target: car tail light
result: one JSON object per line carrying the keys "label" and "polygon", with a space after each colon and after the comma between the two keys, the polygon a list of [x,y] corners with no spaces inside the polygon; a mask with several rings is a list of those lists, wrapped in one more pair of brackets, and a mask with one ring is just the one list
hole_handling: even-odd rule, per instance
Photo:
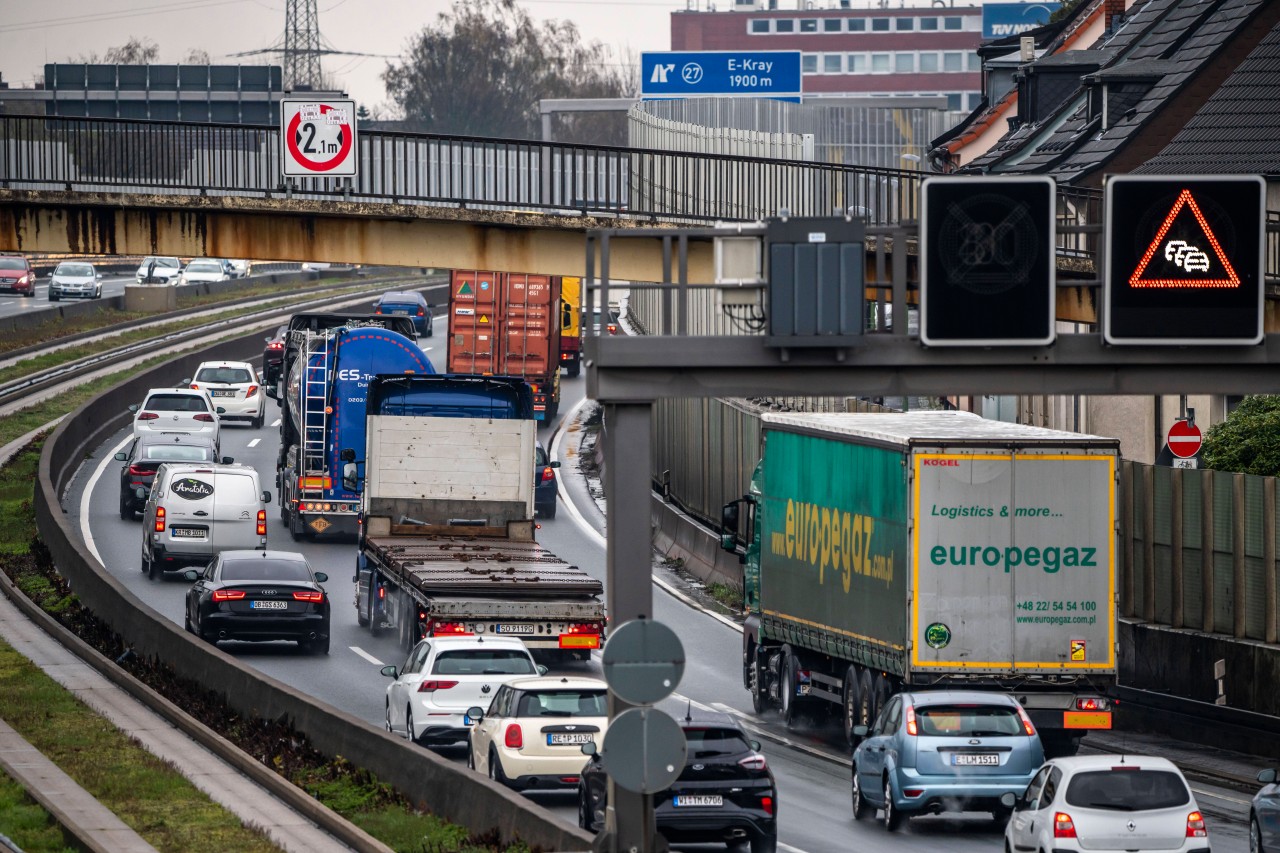
{"label": "car tail light", "polygon": [[246,596],[246,592],[242,590],[225,589],[223,590],[215,590],[212,595],[213,602],[221,602],[235,600],[243,600]]}
{"label": "car tail light", "polygon": [[913,707],[907,705],[906,712],[906,730],[908,735],[913,736],[918,736],[918,727]]}
{"label": "car tail light", "polygon": [[282,350],[284,347],[283,342],[276,342],[274,341],[269,343],[267,349],[272,350]]}
{"label": "car tail light", "polygon": [[206,413],[199,413],[194,416],[194,420],[201,422],[214,422],[215,420],[214,416],[210,414]]}
{"label": "car tail light", "polygon": [[417,312],[417,316],[419,317],[423,317],[426,315],[425,314],[424,310],[420,309]]}
{"label": "car tail light", "polygon": [[1034,736],[1036,732],[1034,725],[1020,703],[1017,703],[1017,710],[1027,736]]}
{"label": "car tail light", "polygon": [[554,469],[550,466],[545,466],[541,476],[542,482],[551,482],[554,478]]}
{"label": "car tail light", "polygon": [[767,814],[771,816],[774,815],[774,798],[771,796],[762,796],[760,799],[760,805],[762,810]]}
{"label": "car tail light", "polygon": [[925,789],[907,788],[903,790],[903,795],[908,798],[915,798],[921,796]]}
{"label": "car tail light", "polygon": [[257,385],[250,385],[246,392],[246,397],[251,397],[255,395],[258,390],[259,386]]}
{"label": "car tail light", "polygon": [[153,476],[156,470],[145,467],[141,467],[136,465],[129,465],[128,472],[131,476],[140,477]]}
{"label": "car tail light", "polygon": [[608,334],[613,335],[617,334],[617,324],[613,323],[608,323],[607,328]]}
{"label": "car tail light", "polygon": [[1207,838],[1207,833],[1206,825],[1202,813],[1198,811],[1193,811],[1187,815],[1186,830],[1186,838]]}
{"label": "car tail light", "polygon": [[523,749],[523,739],[521,725],[513,723],[508,725],[505,731],[504,738],[504,743],[507,748],[516,749]]}
{"label": "car tail light", "polygon": [[166,514],[165,507],[157,507],[154,523],[154,532],[163,532],[165,529],[165,518]]}
{"label": "car tail light", "polygon": [[762,754],[754,753],[736,762],[739,766],[751,771],[761,771],[765,770],[767,763],[765,758]]}
{"label": "car tail light", "polygon": [[560,782],[564,784],[568,784],[575,785],[580,781],[579,777],[575,776],[566,776],[564,777],[560,777]]}
{"label": "car tail light", "polygon": [[1076,830],[1072,818],[1068,814],[1060,812],[1055,812],[1053,822],[1053,833],[1055,838],[1077,838]]}
{"label": "car tail light", "polygon": [[1108,710],[1109,706],[1108,700],[1098,697],[1085,697],[1076,699],[1076,709],[1083,711],[1103,711]]}
{"label": "car tail light", "polygon": [[138,416],[138,420],[143,421],[158,419],[159,415],[156,413],[143,411]]}
{"label": "car tail light", "polygon": [[307,602],[320,603],[324,602],[324,593],[316,591],[296,591],[292,593],[294,600]]}
{"label": "car tail light", "polygon": [[457,686],[458,681],[442,680],[431,679],[422,681],[420,684],[417,692],[422,693],[433,692],[437,690],[447,690]]}
{"label": "car tail light", "polygon": [[195,383],[191,383],[189,387],[193,390],[199,390],[199,385]]}
{"label": "car tail light", "polygon": [[262,536],[267,535],[267,531],[266,510],[259,510],[257,513],[257,518],[256,531],[257,535]]}
{"label": "car tail light", "polygon": [[376,307],[375,310],[375,314],[380,315],[383,313],[381,307]]}

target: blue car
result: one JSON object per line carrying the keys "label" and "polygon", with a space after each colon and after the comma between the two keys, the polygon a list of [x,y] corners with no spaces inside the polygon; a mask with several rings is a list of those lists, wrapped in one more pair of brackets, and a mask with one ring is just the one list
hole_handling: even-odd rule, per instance
{"label": "blue car", "polygon": [[1252,800],[1250,811],[1250,853],[1280,853],[1280,778],[1276,769],[1270,768],[1259,772],[1257,779],[1263,786]]}
{"label": "blue car", "polygon": [[375,306],[375,314],[388,315],[402,315],[410,317],[413,321],[416,333],[421,337],[433,337],[433,311],[423,295],[417,292],[389,292],[382,295]]}
{"label": "blue car", "polygon": [[852,811],[857,821],[874,815],[876,808],[882,809],[884,826],[891,832],[899,828],[906,817],[961,811],[989,811],[999,820],[1008,819],[1009,811],[999,800],[1006,792],[1020,797],[1044,761],[1043,746],[1027,714],[1016,700],[1005,694],[970,691],[944,690],[897,694],[888,701],[871,728],[856,726],[853,733],[862,739],[852,755]]}

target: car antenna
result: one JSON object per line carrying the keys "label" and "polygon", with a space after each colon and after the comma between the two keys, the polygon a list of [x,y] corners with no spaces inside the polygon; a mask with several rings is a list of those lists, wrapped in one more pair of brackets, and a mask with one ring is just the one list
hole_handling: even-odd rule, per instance
{"label": "car antenna", "polygon": [[687,701],[687,705],[685,721],[688,722],[692,722],[691,713],[691,699]]}

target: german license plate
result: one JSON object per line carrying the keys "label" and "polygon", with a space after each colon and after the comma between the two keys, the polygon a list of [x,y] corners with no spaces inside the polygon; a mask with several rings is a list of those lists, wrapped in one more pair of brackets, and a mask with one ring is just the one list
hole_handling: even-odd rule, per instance
{"label": "german license plate", "polygon": [[589,733],[549,733],[547,736],[547,745],[570,745],[588,743],[594,740],[593,734]]}
{"label": "german license plate", "polygon": [[532,635],[535,627],[531,624],[499,624],[495,626],[495,633],[506,634]]}
{"label": "german license plate", "polygon": [[402,309],[393,309],[393,314],[400,315],[408,315],[410,311]]}
{"label": "german license plate", "polygon": [[719,795],[679,795],[672,798],[674,807],[721,807],[723,804],[723,797]]}
{"label": "german license plate", "polygon": [[171,533],[174,538],[179,538],[202,539],[206,538],[207,533],[205,529],[195,528],[175,527],[171,529]]}
{"label": "german license plate", "polygon": [[238,393],[234,390],[214,390],[211,392],[213,397],[234,397]]}
{"label": "german license plate", "polygon": [[996,754],[976,754],[960,753],[952,755],[952,764],[960,766],[999,766],[999,756]]}
{"label": "german license plate", "polygon": [[287,602],[283,601],[269,600],[255,600],[250,603],[251,609],[270,610],[287,610]]}

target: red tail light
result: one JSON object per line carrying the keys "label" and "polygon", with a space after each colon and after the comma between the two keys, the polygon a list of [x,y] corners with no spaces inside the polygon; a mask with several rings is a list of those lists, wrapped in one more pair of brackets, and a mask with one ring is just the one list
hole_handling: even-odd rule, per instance
{"label": "red tail light", "polygon": [[420,309],[417,312],[417,316],[419,317],[423,317],[426,315],[425,314],[424,310]]}
{"label": "red tail light", "polygon": [[267,535],[267,531],[266,510],[259,510],[257,513],[257,518],[256,531],[258,536],[263,536]]}
{"label": "red tail light", "polygon": [[320,603],[324,602],[324,593],[316,591],[296,591],[291,594],[295,600],[307,602]]}
{"label": "red tail light", "polygon": [[1054,838],[1076,838],[1077,836],[1072,818],[1066,813],[1058,812],[1054,814],[1053,826]]}
{"label": "red tail light", "polygon": [[447,690],[457,686],[458,681],[440,680],[431,679],[421,682],[417,692],[423,693],[428,692],[433,692],[437,690]]}
{"label": "red tail light", "polygon": [[201,422],[214,422],[215,420],[214,416],[210,414],[206,413],[202,413],[194,415],[194,420]]}
{"label": "red tail light", "polygon": [[523,749],[523,739],[521,725],[513,723],[508,725],[505,731],[504,738],[504,743],[507,748],[516,749]]}
{"label": "red tail light", "polygon": [[283,342],[278,342],[274,341],[269,343],[267,349],[272,350],[282,350],[284,347]]}
{"label": "red tail light", "polygon": [[134,465],[130,465],[128,469],[129,474],[136,477],[143,477],[152,476],[155,474],[155,470],[150,468]]}
{"label": "red tail light", "polygon": [[913,736],[918,736],[918,727],[913,707],[907,705],[906,712],[906,730],[908,735]]}
{"label": "red tail light", "polygon": [[444,635],[468,635],[472,632],[467,631],[464,623],[458,622],[440,622],[435,624],[433,633],[437,636]]}
{"label": "red tail light", "polygon": [[149,412],[144,411],[139,414],[137,419],[141,421],[145,421],[157,419],[160,417],[157,413]]}
{"label": "red tail light", "polygon": [[1027,736],[1034,736],[1036,733],[1034,726],[1021,704],[1017,704],[1017,709],[1025,732]]}
{"label": "red tail light", "polygon": [[199,385],[194,383],[192,383],[189,387],[193,390],[199,390]]}
{"label": "red tail light", "polygon": [[617,324],[611,323],[607,325],[608,334],[615,335],[617,331]]}
{"label": "red tail light", "polygon": [[215,590],[212,595],[213,602],[220,602],[236,600],[243,600],[246,596],[246,592],[242,590]]}
{"label": "red tail light", "polygon": [[1198,811],[1192,811],[1187,817],[1185,838],[1207,838],[1207,833],[1206,825],[1202,813]]}
{"label": "red tail light", "polygon": [[386,592],[384,587],[378,587],[378,597],[380,600],[385,599]]}
{"label": "red tail light", "polygon": [[767,765],[765,757],[757,752],[738,761],[738,765],[748,770],[755,771],[763,771]]}
{"label": "red tail light", "polygon": [[251,397],[257,393],[259,386],[257,385],[250,385],[246,393],[246,397]]}
{"label": "red tail light", "polygon": [[380,315],[383,313],[381,307],[376,307],[375,310],[375,314]]}
{"label": "red tail light", "polygon": [[760,798],[760,805],[762,810],[767,814],[771,816],[774,814],[774,801],[772,796],[764,796]]}
{"label": "red tail light", "polygon": [[554,469],[550,466],[546,466],[543,470],[541,478],[542,482],[551,482],[554,478]]}
{"label": "red tail light", "polygon": [[154,532],[163,532],[165,529],[165,519],[166,513],[164,507],[157,507],[154,524]]}

